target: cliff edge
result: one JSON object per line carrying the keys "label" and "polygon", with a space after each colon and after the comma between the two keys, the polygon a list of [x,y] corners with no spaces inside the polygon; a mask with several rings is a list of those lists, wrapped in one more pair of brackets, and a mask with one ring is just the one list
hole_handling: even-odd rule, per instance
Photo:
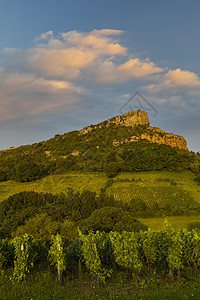
{"label": "cliff edge", "polygon": [[140,130],[137,135],[133,135],[130,139],[126,139],[114,140],[113,143],[114,146],[117,146],[123,143],[137,142],[140,140],[147,140],[151,143],[164,144],[181,149],[188,151],[187,144],[186,140],[181,136],[170,133],[167,133],[159,128],[150,126],[148,114],[146,111],[134,110],[135,111],[130,111],[121,116],[119,115],[104,122],[98,124],[94,126],[89,126],[82,129],[79,133],[81,135],[86,134],[91,131],[98,128],[102,128],[102,126],[109,126],[112,124],[119,126],[126,126],[135,128],[137,126],[143,126],[143,130]]}

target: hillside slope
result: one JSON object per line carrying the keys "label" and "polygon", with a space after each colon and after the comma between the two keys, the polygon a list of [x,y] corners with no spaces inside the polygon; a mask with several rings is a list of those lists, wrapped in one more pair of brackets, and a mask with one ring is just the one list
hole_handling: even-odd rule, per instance
{"label": "hillside slope", "polygon": [[50,174],[61,174],[70,171],[92,171],[102,172],[113,168],[119,171],[126,172],[158,170],[179,171],[188,169],[193,170],[199,170],[199,156],[189,152],[184,138],[176,135],[166,133],[158,128],[149,126],[149,121],[147,113],[143,111],[134,111],[126,113],[124,116],[118,116],[98,124],[89,126],[79,131],[74,131],[61,135],[57,135],[53,138],[49,140],[4,151],[0,151],[0,180],[3,181],[12,179],[18,181],[31,181],[36,180]]}

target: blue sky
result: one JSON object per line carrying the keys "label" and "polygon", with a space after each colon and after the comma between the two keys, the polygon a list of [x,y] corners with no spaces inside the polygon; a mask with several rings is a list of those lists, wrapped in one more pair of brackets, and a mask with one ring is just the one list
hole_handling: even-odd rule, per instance
{"label": "blue sky", "polygon": [[[32,143],[50,138],[57,134],[79,129],[85,126],[96,123],[119,114],[121,108],[138,90],[148,102],[144,103],[149,114],[151,125],[159,127],[167,132],[183,135],[187,139],[189,150],[200,151],[200,141],[199,137],[200,127],[199,117],[200,107],[200,62],[199,58],[200,48],[200,20],[199,16],[200,6],[199,1],[149,1],[119,0],[101,1],[78,0],[70,1],[53,0],[34,1],[17,0],[0,0],[0,99],[1,103],[0,116],[0,149]],[[134,109],[139,105],[134,98],[130,106]],[[159,112],[155,115],[148,103],[149,103]],[[124,108],[126,113],[130,105]]]}

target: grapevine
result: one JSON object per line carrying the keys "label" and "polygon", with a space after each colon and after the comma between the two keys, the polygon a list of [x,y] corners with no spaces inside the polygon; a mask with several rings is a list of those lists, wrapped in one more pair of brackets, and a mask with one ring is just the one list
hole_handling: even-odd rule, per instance
{"label": "grapevine", "polygon": [[33,266],[34,262],[34,252],[32,247],[33,243],[33,237],[30,235],[26,234],[21,237],[16,237],[13,241],[14,248],[15,254],[14,266],[13,279],[14,283],[15,281],[19,282],[26,278],[27,275],[30,271]]}
{"label": "grapevine", "polygon": [[82,234],[79,230],[79,235],[81,239],[82,243],[82,252],[85,262],[86,265],[92,275],[97,278],[97,284],[99,284],[99,280],[105,284],[106,277],[110,277],[112,272],[112,270],[107,269],[103,267],[102,266],[100,255],[100,251],[102,251],[105,245],[106,241],[105,234],[98,231],[97,231],[95,235],[92,231],[87,235]]}
{"label": "grapevine", "polygon": [[150,262],[151,264],[155,262],[156,260],[157,251],[156,238],[156,233],[148,229],[148,231],[142,232],[140,234],[142,238],[143,242],[143,244],[142,245],[144,254],[148,264]]}
{"label": "grapevine", "polygon": [[134,232],[125,232],[125,231],[121,233],[121,234],[117,232],[110,232],[109,236],[113,247],[115,259],[117,263],[123,267],[127,268],[132,270],[133,274],[133,279],[136,276],[138,279],[138,275],[141,271],[143,267],[143,265],[141,259],[140,260],[138,249],[139,245],[135,236]]}
{"label": "grapevine", "polygon": [[51,237],[51,246],[49,252],[50,259],[51,263],[56,265],[58,272],[58,279],[61,284],[62,284],[62,273],[66,268],[66,260],[65,258],[66,256],[64,248],[64,243],[61,235],[57,234],[57,235]]}

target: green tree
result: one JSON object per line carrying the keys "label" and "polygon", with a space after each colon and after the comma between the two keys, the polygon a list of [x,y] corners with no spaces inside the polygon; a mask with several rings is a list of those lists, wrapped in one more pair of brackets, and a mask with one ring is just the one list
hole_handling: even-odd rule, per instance
{"label": "green tree", "polygon": [[105,170],[106,174],[108,178],[113,178],[117,176],[120,170],[119,165],[117,162],[111,162],[107,164],[106,163]]}
{"label": "green tree", "polygon": [[78,236],[78,232],[77,227],[74,222],[70,221],[66,219],[60,226],[60,233],[66,241],[72,240],[76,238]]}
{"label": "green tree", "polygon": [[26,161],[28,162],[22,162],[16,165],[12,171],[11,169],[11,173],[10,178],[17,181],[24,182],[30,182],[39,179],[47,174],[43,166],[35,163],[31,161]]}
{"label": "green tree", "polygon": [[58,231],[59,227],[59,223],[55,222],[52,221],[50,216],[49,216],[45,213],[43,214],[39,214],[34,217],[30,219],[25,222],[25,225],[21,226],[20,225],[14,233],[12,233],[12,236],[22,236],[26,233],[30,234],[36,239],[50,240],[52,234],[54,234]]}
{"label": "green tree", "polygon": [[145,230],[148,228],[147,227],[138,221],[127,212],[122,209],[117,207],[108,206],[100,209],[95,210],[91,215],[90,217],[79,223],[83,231],[92,230],[98,231],[97,230],[108,232],[112,231],[116,231],[121,232],[125,230],[128,231],[132,231],[136,232],[141,230]]}

